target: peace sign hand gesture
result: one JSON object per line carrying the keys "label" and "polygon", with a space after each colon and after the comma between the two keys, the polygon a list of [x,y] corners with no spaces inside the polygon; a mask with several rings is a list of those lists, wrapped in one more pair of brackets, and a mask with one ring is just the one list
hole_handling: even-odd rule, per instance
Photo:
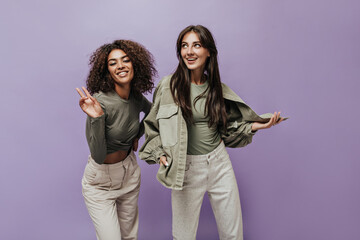
{"label": "peace sign hand gesture", "polygon": [[102,116],[104,113],[99,102],[98,102],[96,98],[92,97],[85,87],[82,87],[82,89],[85,93],[86,95],[78,88],[76,88],[76,91],[79,93],[80,97],[79,104],[82,110],[89,116],[93,118],[96,118]]}

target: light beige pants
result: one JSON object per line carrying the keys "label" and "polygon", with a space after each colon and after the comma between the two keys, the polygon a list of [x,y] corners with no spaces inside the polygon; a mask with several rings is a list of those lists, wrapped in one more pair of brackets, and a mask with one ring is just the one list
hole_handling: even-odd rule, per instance
{"label": "light beige pants", "polygon": [[[220,239],[223,240],[243,240],[242,218],[239,194],[236,180],[230,159],[223,142],[221,142],[217,148],[208,154],[204,155],[187,155],[185,176],[183,190],[172,190],[172,218],[173,240],[195,240],[198,226],[200,211],[204,195],[207,191],[216,221]],[[214,235],[214,239],[218,238]]]}
{"label": "light beige pants", "polygon": [[137,239],[138,227],[138,199],[140,187],[140,169],[136,160],[135,154],[131,152],[126,159],[118,163],[112,164],[106,164],[98,165],[89,155],[88,163],[85,169],[82,181],[82,191],[88,211],[95,227],[98,240],[120,240]]}

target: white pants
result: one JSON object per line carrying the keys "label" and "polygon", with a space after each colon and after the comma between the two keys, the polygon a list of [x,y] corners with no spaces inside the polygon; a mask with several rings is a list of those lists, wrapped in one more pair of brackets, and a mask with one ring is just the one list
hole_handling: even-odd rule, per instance
{"label": "white pants", "polygon": [[140,187],[140,181],[141,173],[135,155],[132,151],[123,161],[113,164],[106,164],[98,165],[89,155],[88,163],[85,169],[82,181],[82,191],[88,211],[95,227],[98,240],[120,240],[137,239],[138,227],[138,199]]}
{"label": "white pants", "polygon": [[172,227],[174,240],[195,240],[198,225],[201,206],[205,192],[207,191],[216,221],[220,239],[223,240],[243,240],[242,218],[239,194],[236,180],[230,159],[223,142],[221,142],[217,148],[208,154],[204,155],[187,155],[185,176],[183,190],[172,190],[172,205],[173,223]]}

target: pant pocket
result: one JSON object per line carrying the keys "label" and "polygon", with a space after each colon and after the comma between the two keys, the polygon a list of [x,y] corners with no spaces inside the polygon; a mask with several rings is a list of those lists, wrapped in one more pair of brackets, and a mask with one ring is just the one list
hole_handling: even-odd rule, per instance
{"label": "pant pocket", "polygon": [[86,184],[99,187],[101,188],[105,188],[109,187],[111,182],[109,176],[105,171],[98,169],[95,167],[90,163],[88,163],[85,169],[83,178],[83,182]]}
{"label": "pant pocket", "polygon": [[91,167],[90,163],[88,163],[85,168],[83,177],[83,181],[87,184],[93,184],[93,183],[96,178],[98,174],[98,171],[92,167]]}

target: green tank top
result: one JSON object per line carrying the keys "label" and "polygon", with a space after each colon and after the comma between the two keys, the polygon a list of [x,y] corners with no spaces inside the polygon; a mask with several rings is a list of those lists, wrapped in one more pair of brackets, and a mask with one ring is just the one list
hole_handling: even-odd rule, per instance
{"label": "green tank top", "polygon": [[197,85],[192,83],[190,89],[190,93],[192,108],[193,119],[193,123],[188,125],[188,138],[187,155],[202,155],[207,154],[214,150],[219,144],[221,140],[219,132],[217,126],[209,128],[208,124],[209,118],[205,114],[205,110],[206,98],[208,94],[208,91],[198,100],[194,107],[194,102],[195,98],[201,94],[206,90],[208,86],[208,82],[207,81],[201,85]]}

